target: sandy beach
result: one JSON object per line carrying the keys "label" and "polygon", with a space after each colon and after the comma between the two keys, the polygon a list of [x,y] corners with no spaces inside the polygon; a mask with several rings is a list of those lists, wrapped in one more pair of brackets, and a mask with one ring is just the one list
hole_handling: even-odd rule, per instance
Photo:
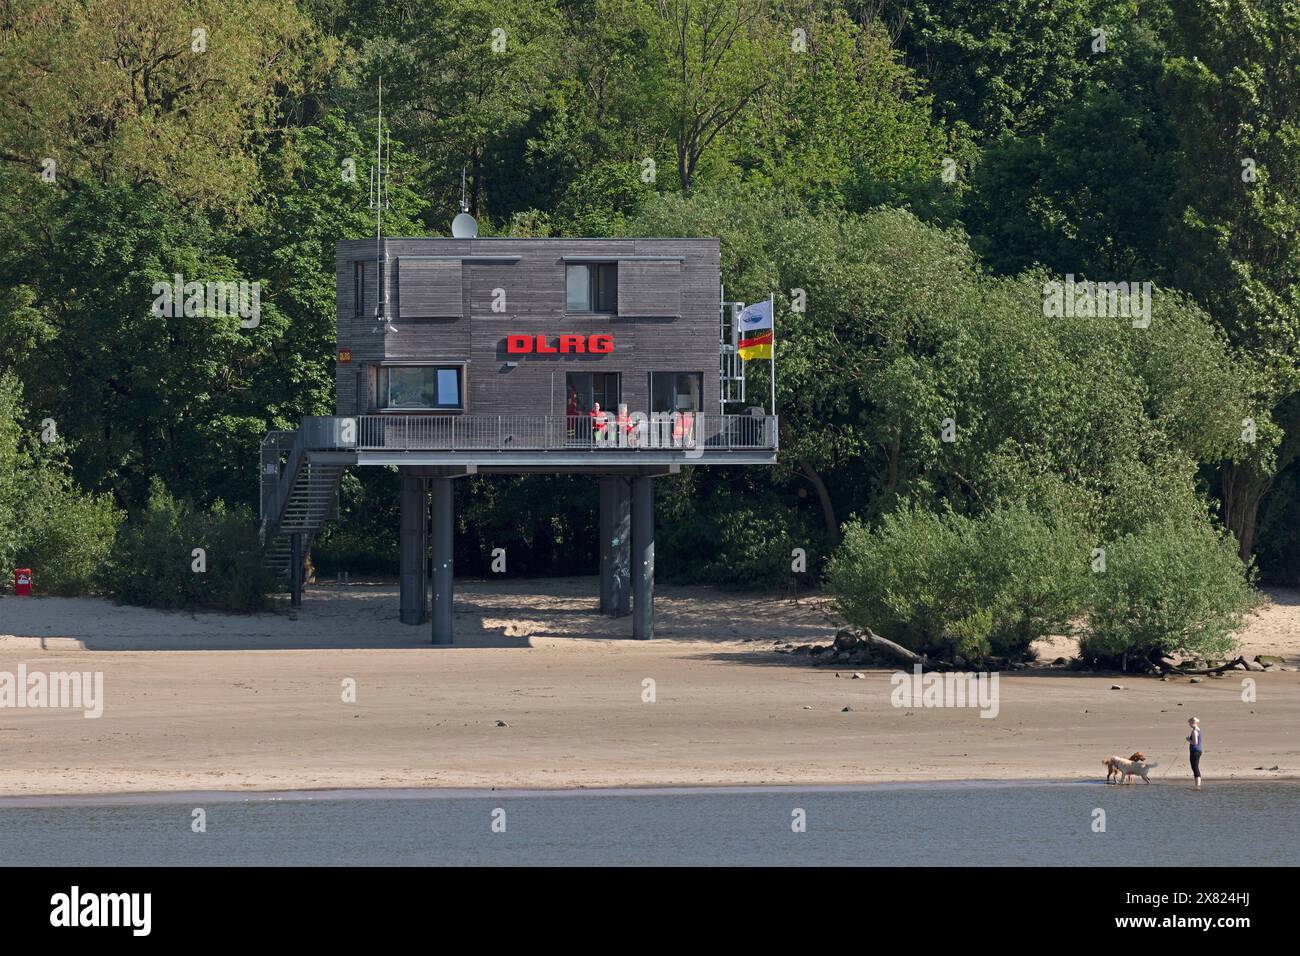
{"label": "sandy beach", "polygon": [[[894,707],[890,671],[810,666],[805,659],[774,653],[775,642],[829,642],[837,627],[823,598],[782,599],[666,585],[658,588],[656,641],[632,642],[629,619],[609,620],[594,613],[594,578],[457,582],[457,647],[432,647],[427,626],[407,627],[397,621],[397,588],[391,583],[309,586],[302,611],[247,615],[150,611],[88,598],[0,598],[0,671],[88,671],[104,673],[104,714],[96,720],[70,709],[0,709],[0,795],[398,787],[582,787],[737,784],[807,784],[991,778],[1102,779],[1104,756],[1141,750],[1160,763],[1153,781],[1186,778],[1185,720],[1195,713],[1206,729],[1205,779],[1300,777],[1300,671],[1239,674],[1197,682],[1038,668],[1000,675],[999,713],[991,720],[971,708]],[[1241,637],[1245,655],[1273,654],[1300,668],[1300,591],[1272,591],[1273,603],[1253,615]],[[1070,653],[1063,638],[1041,648],[1044,661]],[[1245,676],[1256,680],[1257,700],[1242,701]],[[349,680],[355,682],[355,703],[343,700]]]}

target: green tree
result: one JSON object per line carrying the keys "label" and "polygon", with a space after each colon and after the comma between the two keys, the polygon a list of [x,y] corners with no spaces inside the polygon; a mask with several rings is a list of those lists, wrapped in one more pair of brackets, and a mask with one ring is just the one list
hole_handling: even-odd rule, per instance
{"label": "green tree", "polygon": [[[721,236],[723,279],[729,295],[751,302],[774,290],[778,305],[776,340],[783,455],[771,478],[789,494],[804,489],[803,507],[822,521],[825,542],[834,547],[842,520],[853,514],[870,523],[907,502],[971,513],[1020,501],[1046,501],[1097,535],[1125,532],[1164,514],[1205,512],[1198,470],[1239,446],[1240,421],[1251,410],[1247,372],[1202,312],[1183,295],[1156,290],[1150,327],[1135,329],[1129,319],[1048,318],[1043,306],[1047,272],[995,279],[982,273],[962,234],[928,226],[902,210],[877,210],[862,216],[812,210],[793,197],[730,188],[700,191],[689,199],[662,196],[626,227],[630,233]],[[766,394],[768,363],[750,363],[752,394]],[[944,441],[945,420],[951,420],[953,441]],[[1266,414],[1258,420],[1262,434],[1270,429]]]}
{"label": "green tree", "polygon": [[644,29],[659,76],[668,126],[675,145],[678,183],[683,193],[689,193],[706,152],[720,136],[733,126],[769,82],[770,72],[779,59],[791,55],[788,43],[783,46],[764,0],[630,0],[611,7],[611,12],[628,18]]}
{"label": "green tree", "polygon": [[579,0],[559,5],[565,28],[558,40],[563,68],[555,73],[550,97],[525,131],[521,148],[503,153],[493,164],[502,168],[500,179],[513,179],[531,190],[526,201],[517,188],[514,208],[530,205],[554,213],[560,227],[573,235],[606,235],[620,215],[632,213],[653,193],[660,179],[659,170],[672,168],[672,142],[664,114],[665,97],[661,72],[644,26],[624,14],[622,0]]}
{"label": "green tree", "polygon": [[23,424],[20,420],[21,408],[21,385],[13,373],[7,370],[0,373],[0,569],[11,568],[21,541],[19,514],[26,491],[24,478],[29,466],[29,459],[23,438]]}
{"label": "green tree", "polygon": [[1277,473],[1300,455],[1300,405],[1290,399],[1300,393],[1300,120],[1294,106],[1300,97],[1300,5],[1286,0],[1236,0],[1210,6],[1181,0],[1175,4],[1164,87],[1181,148],[1174,204],[1177,222],[1172,234],[1173,282],[1190,293],[1257,365],[1257,402],[1275,413],[1286,438],[1244,443],[1222,470],[1222,486],[1226,521],[1237,537],[1243,558],[1253,550],[1257,512]]}
{"label": "green tree", "polygon": [[65,186],[84,180],[113,183],[164,185],[180,198],[231,213],[242,210],[257,190],[257,155],[277,125],[281,99],[298,91],[308,73],[328,51],[316,48],[310,26],[291,0],[86,0],[16,0],[0,12],[0,89],[0,157],[36,176],[53,160],[56,185]]}
{"label": "green tree", "polygon": [[[494,190],[510,191],[519,171],[494,163],[494,151],[511,143],[522,148],[527,138],[519,136],[557,94],[554,82],[560,71],[559,54],[563,28],[554,0],[456,0],[446,3],[431,3],[410,7],[392,32],[361,44],[359,72],[363,85],[347,98],[352,115],[373,116],[377,107],[377,80],[383,77],[385,112],[392,117],[394,133],[423,161],[419,192],[430,197],[434,226],[441,229],[458,207],[461,169],[466,169],[469,212],[476,216],[492,212],[503,218],[516,210],[493,201]],[[499,175],[489,184],[490,169]]]}
{"label": "green tree", "polygon": [[994,139],[1005,132],[1023,133],[1041,131],[1083,88],[1093,70],[1107,54],[1093,51],[1097,30],[1106,29],[1108,47],[1113,37],[1124,29],[1133,15],[1128,4],[1111,0],[1056,0],[1050,3],[1022,0],[988,3],[983,0],[890,0],[881,7],[884,19],[898,25],[900,44],[933,91],[935,107],[948,123],[970,130],[978,141]]}
{"label": "green tree", "polygon": [[1135,24],[1109,41],[1106,66],[1097,79],[1058,111],[1042,132],[1003,136],[986,147],[975,172],[973,188],[967,196],[961,216],[982,259],[1000,272],[1013,274],[1039,263],[1059,272],[1102,281],[1170,281],[1169,245],[1161,240],[1170,228],[1178,153],[1178,140],[1160,91],[1163,48],[1159,39],[1143,25]]}
{"label": "green tree", "polygon": [[[228,508],[219,500],[207,511],[196,508],[189,500],[172,498],[158,480],[152,481],[147,502],[131,522],[120,528],[100,577],[104,587],[119,603],[168,608],[205,608],[240,611],[265,609],[273,586],[273,573],[263,564],[254,517],[246,508]],[[201,549],[201,558],[196,558],[195,549]]]}
{"label": "green tree", "polygon": [[804,32],[790,42],[806,43],[806,48],[771,57],[764,67],[768,81],[737,118],[722,147],[729,160],[758,185],[776,185],[813,200],[860,207],[904,199],[910,189],[938,182],[948,144],[942,130],[932,121],[930,100],[878,21],[860,27],[840,12],[792,20]]}
{"label": "green tree", "polygon": [[159,476],[195,495],[246,495],[264,418],[259,399],[248,387],[286,331],[286,319],[273,302],[274,290],[266,289],[256,327],[242,328],[240,316],[207,311],[206,302],[195,316],[158,314],[156,284],[180,274],[184,281],[252,281],[229,256],[221,254],[209,222],[158,187],[84,183],[75,191],[49,196],[0,261],[6,281],[37,290],[32,304],[48,332],[18,367],[34,414],[55,419],[61,432],[78,448],[73,467],[79,483],[96,491],[109,491],[125,506],[142,502],[150,477]]}
{"label": "green tree", "polygon": [[[254,221],[224,243],[245,274],[261,277],[285,323],[271,350],[249,370],[248,387],[263,405],[263,421],[275,428],[295,428],[303,415],[332,414],[335,403],[335,365],[336,319],[335,258],[337,241],[374,236],[375,216],[368,208],[368,169],[373,165],[374,133],[365,136],[346,122],[338,109],[323,114],[314,124],[289,131],[280,143],[264,156],[262,176],[268,188],[260,198]],[[383,212],[386,234],[413,235],[422,232],[417,220],[426,204],[407,183],[415,162],[398,142],[390,164],[394,182],[389,191],[390,208]],[[245,465],[248,457],[239,453],[235,459]],[[244,437],[255,443],[261,434]]]}
{"label": "green tree", "polygon": [[1088,590],[1087,537],[1078,526],[1042,517],[1021,506],[994,509],[977,518],[905,508],[886,516],[876,529],[852,521],[827,573],[828,588],[845,619],[856,626],[870,627],[918,652],[980,660],[993,655],[1019,658],[1028,654],[1033,640],[1068,630],[1072,618],[1082,610]]}

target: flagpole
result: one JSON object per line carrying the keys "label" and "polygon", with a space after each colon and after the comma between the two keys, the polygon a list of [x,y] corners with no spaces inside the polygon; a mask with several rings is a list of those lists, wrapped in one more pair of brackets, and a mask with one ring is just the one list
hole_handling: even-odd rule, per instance
{"label": "flagpole", "polygon": [[772,343],[771,347],[772,353],[770,367],[771,389],[771,404],[773,418],[777,415],[775,382],[776,376],[776,344],[775,335],[776,315],[774,305],[774,294],[769,294],[769,312],[772,324]]}

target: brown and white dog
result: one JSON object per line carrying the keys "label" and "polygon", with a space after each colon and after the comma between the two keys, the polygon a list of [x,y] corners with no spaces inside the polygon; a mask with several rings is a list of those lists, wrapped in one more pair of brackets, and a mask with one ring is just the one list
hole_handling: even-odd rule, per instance
{"label": "brown and white dog", "polygon": [[1107,783],[1111,782],[1112,777],[1116,777],[1116,782],[1131,783],[1134,776],[1140,776],[1146,783],[1150,783],[1148,771],[1159,765],[1153,762],[1148,763],[1140,750],[1127,759],[1117,756],[1111,756],[1102,762],[1107,768]]}

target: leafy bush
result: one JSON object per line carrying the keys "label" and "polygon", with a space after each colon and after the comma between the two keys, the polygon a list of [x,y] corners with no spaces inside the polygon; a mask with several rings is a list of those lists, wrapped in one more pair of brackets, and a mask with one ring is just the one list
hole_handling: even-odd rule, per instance
{"label": "leafy bush", "polygon": [[806,562],[815,561],[818,548],[801,527],[792,509],[783,506],[765,509],[760,506],[733,510],[716,515],[710,523],[717,535],[714,546],[700,577],[695,579],[745,588],[796,590],[807,578],[792,570],[794,548],[804,548]]}
{"label": "leafy bush", "polygon": [[16,564],[32,568],[37,592],[69,595],[86,593],[94,589],[101,570],[110,553],[122,515],[107,495],[88,495],[77,488],[65,474],[55,468],[45,467],[38,471],[29,490],[29,497],[21,518],[21,539]]}
{"label": "leafy bush", "polygon": [[[264,567],[253,516],[244,508],[228,508],[219,500],[208,513],[200,512],[189,502],[172,498],[155,479],[146,507],[138,520],[123,527],[115,540],[103,578],[105,588],[121,603],[168,608],[195,607],[231,610],[257,610],[267,607],[269,593],[274,587],[274,575]],[[201,573],[192,569],[194,547],[206,551],[206,570]]]}
{"label": "leafy bush", "polygon": [[383,537],[361,533],[351,528],[326,528],[328,535],[323,535],[312,544],[311,555],[317,576],[330,579],[340,572],[355,576],[394,577],[400,573],[399,548],[391,533]]}
{"label": "leafy bush", "polygon": [[993,510],[976,519],[953,513],[935,514],[912,508],[890,513],[875,530],[851,521],[828,570],[828,587],[845,619],[855,626],[867,626],[916,651],[943,657],[955,655],[977,660],[991,655],[1023,657],[1034,639],[1068,627],[1069,619],[1079,612],[1086,592],[1089,549],[1080,531],[1065,522],[1045,520],[1020,506]]}
{"label": "leafy bush", "polygon": [[[761,483],[766,479],[757,475],[734,476],[730,485],[709,487],[711,477],[701,474],[705,469],[684,469],[681,474],[656,480],[655,505],[657,516],[656,545],[656,575],[663,581],[687,584],[710,584],[748,590],[795,591],[816,581],[824,551],[824,533],[815,524],[814,511],[790,507]],[[803,549],[807,566],[804,572],[793,570],[795,548]]]}
{"label": "leafy bush", "polygon": [[0,376],[0,570],[7,582],[10,568],[32,567],[37,593],[74,594],[90,591],[111,546],[121,517],[108,495],[87,495],[70,478],[63,441],[39,442],[36,430],[23,427],[22,387],[15,375],[6,372]]}
{"label": "leafy bush", "polygon": [[23,430],[19,421],[22,393],[17,377],[10,372],[0,373],[0,570],[12,568],[20,542],[19,509],[23,492],[23,471],[28,461],[23,448]]}
{"label": "leafy bush", "polygon": [[1095,575],[1086,635],[1080,642],[1080,657],[1085,663],[1104,666],[1126,665],[1131,658],[1178,654],[1220,658],[1235,648],[1234,631],[1240,627],[1242,616],[1256,601],[1248,569],[1239,561],[1235,539],[1203,520],[1165,519],[1121,537],[1105,548],[1105,571]]}

